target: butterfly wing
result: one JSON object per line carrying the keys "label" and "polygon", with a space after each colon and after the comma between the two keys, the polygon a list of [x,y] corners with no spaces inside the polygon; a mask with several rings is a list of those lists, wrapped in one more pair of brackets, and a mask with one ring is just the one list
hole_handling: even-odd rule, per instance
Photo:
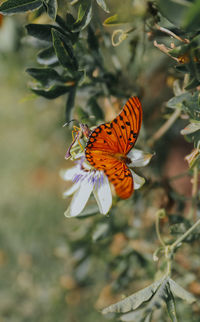
{"label": "butterfly wing", "polygon": [[119,153],[125,155],[129,152],[134,145],[137,139],[141,125],[142,121],[142,109],[140,101],[137,97],[131,97],[126,103],[123,108],[122,112],[112,121],[101,125],[96,128],[91,134],[87,143],[86,148],[86,152],[91,152],[95,150],[103,151],[111,153]]}
{"label": "butterfly wing", "polygon": [[133,191],[133,180],[131,172],[126,165],[118,156],[120,155],[125,157],[135,144],[142,122],[142,109],[140,101],[137,97],[131,97],[124,106],[122,111],[113,121],[100,125],[91,133],[85,149],[85,155],[88,162],[98,170],[103,170],[115,187],[116,192],[121,198],[125,199],[129,197]]}
{"label": "butterfly wing", "polygon": [[[129,198],[133,192],[134,188],[133,183],[133,178],[131,172],[125,163],[120,161],[111,155],[105,152],[104,151],[103,155],[101,151],[94,151],[93,155],[92,156],[92,161],[88,161],[96,168],[98,168],[98,170],[102,170],[108,178],[110,182],[114,185],[116,193],[120,198],[125,199]],[[95,164],[94,166],[94,162],[95,160]]]}

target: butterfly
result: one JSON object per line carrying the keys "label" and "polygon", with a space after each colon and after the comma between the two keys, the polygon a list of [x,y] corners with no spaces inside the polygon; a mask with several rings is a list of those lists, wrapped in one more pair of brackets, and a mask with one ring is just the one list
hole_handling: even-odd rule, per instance
{"label": "butterfly", "polygon": [[125,199],[130,197],[134,190],[134,186],[132,174],[128,166],[131,161],[127,155],[133,147],[137,139],[140,129],[142,121],[142,107],[138,97],[131,97],[124,106],[120,114],[110,122],[105,123],[100,125],[91,132],[85,148],[85,156],[87,161],[97,170],[102,170],[114,186],[116,193],[120,198]]}

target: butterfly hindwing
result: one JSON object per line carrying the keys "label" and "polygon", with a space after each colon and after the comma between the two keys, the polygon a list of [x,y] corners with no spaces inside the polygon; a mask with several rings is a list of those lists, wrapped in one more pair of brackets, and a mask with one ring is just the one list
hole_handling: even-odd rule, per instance
{"label": "butterfly hindwing", "polygon": [[133,178],[131,172],[124,162],[122,162],[118,160],[114,157],[106,153],[102,153],[98,151],[94,151],[93,158],[88,161],[92,164],[91,165],[95,167],[98,166],[98,170],[102,170],[108,178],[110,182],[114,185],[116,193],[120,198],[125,199],[129,198],[130,196],[133,192]]}

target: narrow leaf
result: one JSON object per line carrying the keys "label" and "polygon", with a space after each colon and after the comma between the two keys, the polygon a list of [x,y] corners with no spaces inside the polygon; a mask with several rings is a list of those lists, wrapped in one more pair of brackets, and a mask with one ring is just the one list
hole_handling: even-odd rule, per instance
{"label": "narrow leaf", "polygon": [[64,77],[60,76],[54,69],[50,68],[28,68],[26,71],[28,74],[37,80],[42,84],[45,86],[51,85],[52,83],[59,82],[63,82],[65,81]]}
{"label": "narrow leaf", "polygon": [[171,292],[169,284],[167,284],[168,296],[166,300],[167,310],[170,318],[172,322],[178,322],[177,316],[176,313],[175,302],[172,292]]}
{"label": "narrow leaf", "polygon": [[[61,28],[58,27],[54,25],[48,24],[29,24],[25,26],[27,30],[28,35],[36,38],[40,40],[48,42],[52,42],[52,29],[54,29],[60,32],[62,32]],[[66,32],[65,31],[66,36],[70,37],[70,34]]]}
{"label": "narrow leaf", "polygon": [[120,320],[126,322],[141,321],[141,320],[144,316],[145,311],[143,310],[145,309],[140,309],[138,310],[124,314],[120,317]]}
{"label": "narrow leaf", "polygon": [[48,15],[54,20],[56,19],[57,9],[58,9],[57,0],[44,0],[44,2],[46,6]]}
{"label": "narrow leaf", "polygon": [[72,71],[74,71],[78,69],[78,66],[75,58],[73,54],[73,50],[71,45],[69,41],[68,42],[66,38],[65,41],[63,35],[59,32],[55,30],[52,29],[53,45],[57,56],[60,63],[63,67],[67,68]]}
{"label": "narrow leaf", "polygon": [[38,8],[42,5],[42,0],[9,0],[4,2],[3,2],[1,6],[0,7],[0,12],[4,14],[4,15],[9,14],[19,13],[37,9]]}
{"label": "narrow leaf", "polygon": [[180,133],[183,135],[185,135],[193,133],[200,130],[200,122],[194,123],[193,122],[189,123],[184,129],[182,129]]}
{"label": "narrow leaf", "polygon": [[109,13],[110,12],[105,1],[103,0],[96,0],[97,4],[106,12]]}
{"label": "narrow leaf", "polygon": [[53,85],[53,86],[47,89],[43,89],[37,88],[35,89],[31,89],[34,93],[40,96],[42,96],[48,99],[54,99],[70,91],[72,87],[72,86],[57,85]]}
{"label": "narrow leaf", "polygon": [[58,59],[55,53],[54,47],[52,46],[49,47],[39,52],[37,56],[37,61],[39,64],[48,65],[56,65],[54,64],[58,63]]}
{"label": "narrow leaf", "polygon": [[105,26],[111,26],[122,23],[119,21],[119,17],[118,14],[114,14],[116,15],[111,16],[104,21],[103,24]]}
{"label": "narrow leaf", "polygon": [[167,107],[172,108],[181,107],[184,101],[192,99],[191,98],[191,94],[189,93],[183,93],[183,94],[176,96],[170,99],[167,103]]}
{"label": "narrow leaf", "polygon": [[171,279],[169,279],[170,288],[173,294],[182,299],[186,301],[190,304],[196,301],[195,297],[190,293],[183,288],[174,281]]}
{"label": "narrow leaf", "polygon": [[79,7],[78,17],[73,26],[73,32],[77,32],[84,29],[90,22],[92,17],[92,7],[91,3],[83,2],[85,3],[81,3]]}
{"label": "narrow leaf", "polygon": [[104,314],[116,312],[117,313],[123,312],[122,313],[128,312],[128,311],[137,309],[141,304],[149,300],[152,296],[157,290],[161,283],[162,283],[163,279],[160,280],[155,282],[149,286],[129,296],[123,300],[116,303],[106,308],[101,312]]}
{"label": "narrow leaf", "polygon": [[185,90],[190,90],[198,86],[199,86],[200,82],[200,81],[195,78],[192,78],[192,79],[189,83],[185,88]]}

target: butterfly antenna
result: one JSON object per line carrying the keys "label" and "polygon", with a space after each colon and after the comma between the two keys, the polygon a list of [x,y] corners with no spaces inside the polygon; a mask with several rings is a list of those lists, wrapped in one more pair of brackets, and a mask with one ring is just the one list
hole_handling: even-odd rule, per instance
{"label": "butterfly antenna", "polygon": [[75,119],[73,119],[63,125],[62,127],[69,126],[70,123],[74,121],[79,122]]}

